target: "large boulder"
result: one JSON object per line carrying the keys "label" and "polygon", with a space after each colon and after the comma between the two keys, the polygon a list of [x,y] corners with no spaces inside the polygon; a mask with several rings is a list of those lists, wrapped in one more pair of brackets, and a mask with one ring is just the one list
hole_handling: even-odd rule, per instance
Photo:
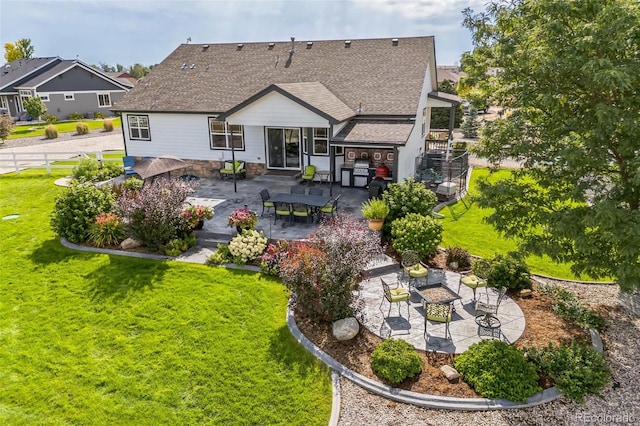
{"label": "large boulder", "polygon": [[640,316],[640,291],[638,291],[633,294],[629,294],[621,292],[619,294],[619,300],[624,307],[629,311],[633,313],[638,316]]}
{"label": "large boulder", "polygon": [[359,330],[359,324],[355,317],[349,317],[333,322],[333,334],[336,339],[340,341],[344,341],[349,340],[353,338],[358,334]]}
{"label": "large boulder", "polygon": [[120,245],[120,247],[124,250],[126,250],[138,247],[141,245],[139,242],[131,238],[126,238]]}

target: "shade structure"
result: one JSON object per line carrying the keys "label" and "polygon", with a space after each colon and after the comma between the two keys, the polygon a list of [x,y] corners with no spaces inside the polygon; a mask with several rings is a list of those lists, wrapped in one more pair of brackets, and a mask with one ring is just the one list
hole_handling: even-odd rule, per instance
{"label": "shade structure", "polygon": [[158,157],[146,160],[136,165],[132,168],[142,179],[146,179],[155,176],[175,170],[188,167],[189,164],[179,158],[171,155],[163,155]]}

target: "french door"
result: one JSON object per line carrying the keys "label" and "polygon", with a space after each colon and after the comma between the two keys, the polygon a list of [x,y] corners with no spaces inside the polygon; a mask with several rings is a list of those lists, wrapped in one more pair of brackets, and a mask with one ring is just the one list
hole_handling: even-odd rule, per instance
{"label": "french door", "polygon": [[292,169],[299,170],[301,161],[300,158],[301,151],[300,146],[300,128],[266,128],[267,144],[268,168],[273,169]]}

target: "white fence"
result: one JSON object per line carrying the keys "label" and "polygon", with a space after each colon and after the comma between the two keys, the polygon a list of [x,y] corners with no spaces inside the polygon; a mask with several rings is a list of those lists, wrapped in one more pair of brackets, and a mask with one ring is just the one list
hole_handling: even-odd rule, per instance
{"label": "white fence", "polygon": [[[71,169],[78,165],[82,159],[93,157],[101,163],[108,162],[118,162],[122,164],[122,158],[105,158],[105,154],[124,154],[124,150],[103,152],[104,151],[78,151],[56,152],[12,152],[0,150],[0,174],[14,172],[18,175],[21,170],[38,168],[42,169],[46,169],[49,175],[52,169]],[[62,161],[72,164],[55,164]]]}

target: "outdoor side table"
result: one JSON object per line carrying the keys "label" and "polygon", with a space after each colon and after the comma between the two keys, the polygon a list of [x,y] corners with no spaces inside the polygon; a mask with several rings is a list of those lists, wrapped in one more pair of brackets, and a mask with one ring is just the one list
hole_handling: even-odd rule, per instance
{"label": "outdoor side table", "polygon": [[499,337],[501,332],[500,330],[501,324],[500,320],[493,314],[485,313],[487,314],[477,315],[475,319],[476,324],[479,326],[479,336],[491,336],[492,338]]}
{"label": "outdoor side table", "polygon": [[320,184],[326,183],[329,184],[331,183],[331,178],[330,180],[331,175],[330,171],[320,170],[321,171],[316,171],[316,174],[319,176],[320,180]]}

